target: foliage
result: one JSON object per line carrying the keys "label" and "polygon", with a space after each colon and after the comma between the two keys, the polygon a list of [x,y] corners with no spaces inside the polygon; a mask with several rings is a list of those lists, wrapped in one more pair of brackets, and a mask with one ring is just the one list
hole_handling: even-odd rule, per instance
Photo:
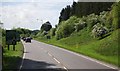
{"label": "foliage", "polygon": [[87,22],[84,22],[81,18],[79,22],[80,23],[75,23],[75,31],[79,32],[77,31],[81,30],[87,26],[86,23]]}
{"label": "foliage", "polygon": [[55,36],[55,34],[56,28],[52,28],[51,30],[50,28],[50,34],[51,36]]}
{"label": "foliage", "polygon": [[48,32],[40,30],[40,32],[35,36],[39,37],[42,37],[48,34]]}
{"label": "foliage", "polygon": [[[61,21],[56,27],[55,36],[48,40],[46,38],[42,37],[39,38],[39,40],[47,43],[59,46],[63,48],[77,52],[81,54],[87,55],[91,57],[93,57],[97,59],[106,61],[107,62],[112,63],[116,65],[118,64],[118,34],[120,30],[120,12],[120,2],[118,3],[113,4],[112,9],[108,8],[112,5],[112,3],[102,3],[98,4],[97,2],[95,3],[77,3],[75,1],[71,7],[71,11],[70,16],[67,20],[63,19]],[[112,11],[105,11],[108,9]],[[98,38],[99,38],[99,40],[95,39]],[[48,35],[51,33],[50,31]],[[64,17],[63,15],[62,17]],[[95,5],[92,5],[93,4]],[[95,6],[97,7],[94,7]],[[80,9],[81,8],[83,9]],[[56,40],[57,39],[59,40]]]}
{"label": "foliage", "polygon": [[56,38],[59,39],[67,37],[75,30],[75,23],[78,23],[79,22],[79,18],[78,18],[74,16],[71,16],[73,17],[69,17],[71,18],[66,21],[61,22],[61,23],[56,30],[55,35],[56,33]]}
{"label": "foliage", "polygon": [[15,31],[19,33],[21,37],[29,37],[30,36],[32,31],[28,29],[22,28],[14,28],[11,30],[17,30]]}
{"label": "foliage", "polygon": [[73,34],[69,36],[69,37],[61,39],[62,40],[55,40],[55,38],[49,39],[51,40],[46,40],[45,38],[41,37],[42,38],[37,38],[37,40],[47,43],[55,45],[60,47],[63,48],[76,52],[82,54],[95,58],[99,60],[100,60],[111,63],[117,65],[118,65],[118,48],[119,50],[118,46],[119,42],[118,44],[119,39],[118,38],[118,34],[120,31],[120,29],[119,29],[115,31],[113,31],[113,32],[110,36],[103,38],[105,39],[98,40],[94,39],[90,36],[91,34],[91,33],[89,30],[88,32],[86,28],[83,29],[78,32],[71,33]]}
{"label": "foliage", "polygon": [[42,24],[41,29],[42,31],[46,31],[46,32],[50,30],[52,27],[52,26],[48,20],[46,23]]}
{"label": "foliage", "polygon": [[103,36],[104,35],[108,33],[108,29],[106,27],[99,23],[97,23],[97,24],[93,26],[92,35],[93,37],[94,35],[94,38],[98,37],[102,38]]}
{"label": "foliage", "polygon": [[112,25],[113,17],[112,19],[111,11],[107,13],[106,16],[106,21],[105,25],[108,29],[112,30]]}
{"label": "foliage", "polygon": [[120,28],[120,2],[116,3],[115,3],[112,8],[112,13],[111,14],[113,19],[112,23],[115,30],[116,29]]}
{"label": "foliage", "polygon": [[4,70],[11,69],[19,69],[21,62],[23,54],[23,50],[24,52],[22,42],[18,42],[20,43],[17,43],[16,47],[16,51],[12,51],[12,46],[10,46],[10,50],[8,52],[7,48],[3,48],[4,52],[3,53],[3,68]]}
{"label": "foliage", "polygon": [[113,3],[114,2],[72,2],[74,3],[70,6],[67,6],[61,10],[59,20],[59,25],[61,21],[65,21],[71,17],[71,16],[75,16],[79,17],[86,16],[90,14],[94,13],[98,15],[100,15],[98,14],[102,11],[108,11],[108,7],[109,9]]}
{"label": "foliage", "polygon": [[62,21],[69,19],[71,10],[71,8],[69,4],[67,7],[62,9],[60,13],[59,22],[60,23]]}
{"label": "foliage", "polygon": [[86,22],[87,24],[88,30],[91,30],[94,25],[98,23],[96,22],[99,22],[98,17],[98,15],[95,15],[94,13],[89,15],[88,14]]}
{"label": "foliage", "polygon": [[110,55],[113,56],[111,55],[117,56],[118,54],[119,46],[117,45],[119,45],[118,41],[119,43],[118,34],[120,33],[120,29],[117,30],[113,32],[112,33],[110,36],[104,39],[100,40],[100,42],[101,42],[96,50],[97,52],[103,55],[110,56]]}

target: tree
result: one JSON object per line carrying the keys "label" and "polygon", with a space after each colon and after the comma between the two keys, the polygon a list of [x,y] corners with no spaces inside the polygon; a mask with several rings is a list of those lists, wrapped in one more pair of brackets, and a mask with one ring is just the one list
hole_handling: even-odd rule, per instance
{"label": "tree", "polygon": [[115,4],[114,3],[112,10],[113,22],[112,21],[114,29],[116,29],[120,28],[120,2],[119,2]]}
{"label": "tree", "polygon": [[94,13],[98,15],[99,15],[100,12],[104,11],[108,11],[108,7],[109,9],[113,3],[114,2],[73,2],[73,3],[70,7],[69,5],[62,9],[60,13],[59,22],[60,25],[60,22],[68,20],[71,16],[75,16],[79,17],[86,16],[90,14]]}
{"label": "tree", "polygon": [[42,24],[41,29],[42,31],[46,31],[46,32],[50,30],[52,27],[51,23],[48,21],[46,23]]}
{"label": "tree", "polygon": [[59,22],[60,24],[61,21],[65,21],[65,20],[69,19],[69,18],[71,14],[71,9],[70,5],[67,5],[66,8],[63,8],[60,13]]}

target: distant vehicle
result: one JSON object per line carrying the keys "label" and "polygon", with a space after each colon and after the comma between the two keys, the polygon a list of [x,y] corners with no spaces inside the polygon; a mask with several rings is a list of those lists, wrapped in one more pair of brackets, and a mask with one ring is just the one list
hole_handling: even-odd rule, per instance
{"label": "distant vehicle", "polygon": [[28,36],[25,40],[25,42],[30,42],[31,44],[31,38],[29,37]]}
{"label": "distant vehicle", "polygon": [[31,36],[30,39],[33,39]]}
{"label": "distant vehicle", "polygon": [[24,37],[20,38],[24,41],[27,39]]}
{"label": "distant vehicle", "polygon": [[23,41],[26,41],[26,38],[23,38]]}

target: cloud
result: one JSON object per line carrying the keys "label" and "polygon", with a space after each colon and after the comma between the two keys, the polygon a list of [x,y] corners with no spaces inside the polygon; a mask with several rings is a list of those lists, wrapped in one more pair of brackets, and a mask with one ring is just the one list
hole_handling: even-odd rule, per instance
{"label": "cloud", "polygon": [[[66,0],[43,0],[45,1],[41,0],[4,0],[4,3],[3,1],[1,6],[0,4],[0,16],[1,14],[0,21],[1,19],[4,24],[4,26],[6,29],[10,29],[14,27],[21,27],[31,29],[40,29],[41,24],[42,26],[42,21],[40,20],[43,20],[43,22],[48,21],[46,20],[50,21],[53,26],[56,24],[58,24],[59,15],[62,8],[66,6],[66,5],[70,5],[72,2],[72,0],[71,1],[69,0],[70,1]],[[40,2],[37,2],[38,1]]]}

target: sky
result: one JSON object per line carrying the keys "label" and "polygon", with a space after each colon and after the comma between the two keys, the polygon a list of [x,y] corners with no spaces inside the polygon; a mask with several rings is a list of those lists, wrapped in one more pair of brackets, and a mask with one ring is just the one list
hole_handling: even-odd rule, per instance
{"label": "sky", "polygon": [[[0,0],[0,20],[3,24],[4,22],[4,28],[6,29],[19,28],[17,27],[26,28],[32,30],[39,30],[42,24],[46,22],[46,21],[50,21],[50,23],[51,23],[53,27],[57,24],[58,24],[60,13],[61,9],[66,7],[66,5],[72,5],[73,1],[73,0]],[[78,0],[75,0],[76,1]]]}

